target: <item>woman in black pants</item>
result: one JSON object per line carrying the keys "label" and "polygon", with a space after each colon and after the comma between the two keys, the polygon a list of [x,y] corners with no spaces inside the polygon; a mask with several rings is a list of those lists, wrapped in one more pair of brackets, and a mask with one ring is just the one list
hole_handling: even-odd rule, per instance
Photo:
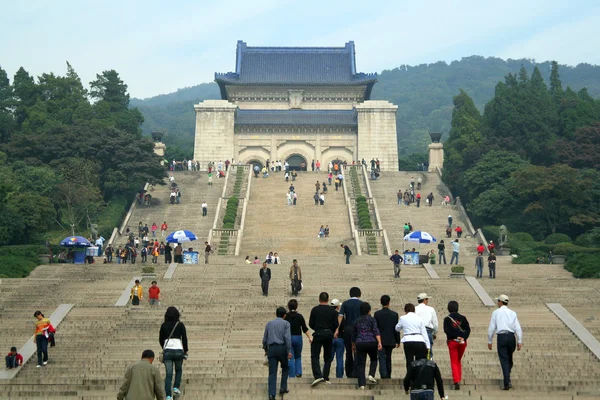
{"label": "woman in black pants", "polygon": [[[171,306],[167,308],[162,326],[161,325],[159,336],[159,342],[163,351],[163,358],[166,371],[165,384],[165,391],[168,400],[172,399],[172,393],[178,395],[181,393],[180,388],[182,376],[182,370],[183,360],[187,359],[188,345],[185,325],[180,320],[180,314],[177,308]],[[173,375],[173,369],[175,369],[175,379],[172,391],[171,386]]]}
{"label": "woman in black pants", "polygon": [[364,390],[366,385],[365,370],[367,353],[369,355],[370,361],[370,365],[368,379],[371,383],[378,383],[374,377],[377,367],[378,357],[378,353],[382,348],[380,332],[375,319],[370,315],[371,311],[371,307],[369,303],[363,302],[360,307],[360,312],[361,316],[355,322],[352,339],[352,344],[353,350],[356,354],[356,361],[358,376],[358,383],[359,389]]}

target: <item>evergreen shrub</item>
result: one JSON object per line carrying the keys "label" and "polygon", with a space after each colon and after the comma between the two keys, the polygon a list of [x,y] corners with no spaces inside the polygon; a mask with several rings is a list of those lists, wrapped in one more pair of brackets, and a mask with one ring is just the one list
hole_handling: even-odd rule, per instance
{"label": "evergreen shrub", "polygon": [[559,233],[553,233],[546,237],[544,241],[547,244],[569,243],[571,242],[571,240],[569,236],[565,234]]}

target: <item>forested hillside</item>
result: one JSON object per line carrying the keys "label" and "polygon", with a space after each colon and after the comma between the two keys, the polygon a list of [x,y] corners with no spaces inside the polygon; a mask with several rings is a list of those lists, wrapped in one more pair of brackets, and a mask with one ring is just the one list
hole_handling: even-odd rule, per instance
{"label": "forested hillside", "polygon": [[[473,56],[448,64],[444,62],[414,66],[404,65],[394,69],[381,72],[372,96],[373,99],[384,99],[398,105],[397,122],[400,156],[418,152],[424,152],[429,141],[428,131],[443,131],[445,140],[450,129],[452,109],[452,98],[462,89],[472,98],[476,107],[481,111],[486,103],[493,97],[497,82],[503,80],[508,73],[517,73],[522,65],[530,75],[536,65],[543,78],[548,82],[551,67],[551,62],[537,63],[531,60],[506,60]],[[139,108],[144,116],[143,130],[146,135],[155,130],[165,131],[165,141],[169,146],[169,156],[184,155],[191,156],[195,119],[192,105],[206,99],[220,99],[217,84],[207,83],[182,89],[176,92],[143,100],[133,99],[131,105]],[[560,66],[563,85],[570,86],[575,92],[586,86],[590,95],[594,97],[600,96],[600,67],[587,64],[581,64],[575,67]]]}
{"label": "forested hillside", "polygon": [[0,69],[0,276],[25,276],[37,263],[38,246],[22,247],[5,245],[44,244],[47,239],[53,244],[68,235],[88,235],[90,223],[98,224],[100,234],[107,238],[118,223],[134,193],[146,182],[161,183],[166,175],[166,168],[160,165],[160,158],[153,153],[153,140],[142,136],[141,125],[144,119],[138,109],[129,109],[129,96],[126,85],[115,70],[101,72],[87,89],[71,66],[67,64],[67,73],[63,76],[47,73],[35,78],[23,68],[19,69],[11,81],[4,70]]}
{"label": "forested hillside", "polygon": [[559,66],[553,62],[548,86],[544,81],[540,70],[536,66],[530,76],[524,67],[516,74],[509,74],[495,86],[495,95],[486,105],[482,114],[476,107],[473,100],[464,90],[454,97],[450,134],[445,144],[444,180],[455,194],[460,195],[477,225],[491,225],[484,230],[491,239],[497,237],[497,226],[506,225],[510,232],[519,232],[509,235],[511,252],[518,254],[517,262],[534,262],[547,256],[549,251],[568,256],[567,268],[578,277],[600,277],[600,183],[600,101],[591,97],[587,88],[576,91],[563,85]]}

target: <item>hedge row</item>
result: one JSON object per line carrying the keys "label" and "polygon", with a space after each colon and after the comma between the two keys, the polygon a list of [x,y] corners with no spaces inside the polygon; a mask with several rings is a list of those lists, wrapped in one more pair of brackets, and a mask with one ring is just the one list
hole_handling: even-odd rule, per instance
{"label": "hedge row", "polygon": [[223,220],[223,229],[233,229],[236,221],[239,199],[235,196],[233,196],[228,199]]}
{"label": "hedge row", "polygon": [[357,212],[359,229],[371,229],[373,228],[371,220],[369,211],[369,207],[364,196],[358,196],[356,199],[356,208]]}

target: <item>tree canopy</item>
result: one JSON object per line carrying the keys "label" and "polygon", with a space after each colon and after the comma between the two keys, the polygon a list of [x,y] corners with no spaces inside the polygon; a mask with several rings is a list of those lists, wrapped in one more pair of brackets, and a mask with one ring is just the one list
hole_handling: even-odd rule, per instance
{"label": "tree canopy", "polygon": [[44,232],[56,226],[73,226],[76,231],[88,225],[115,196],[130,196],[146,182],[162,183],[167,171],[160,164],[160,158],[153,153],[153,141],[142,135],[143,116],[136,108],[130,109],[127,87],[115,70],[104,71],[91,83],[88,91],[71,65],[67,63],[67,73],[63,76],[45,73],[35,79],[23,67],[17,71],[11,83],[5,71],[0,67],[0,173],[3,178],[0,182],[0,245],[27,243],[42,237]]}

